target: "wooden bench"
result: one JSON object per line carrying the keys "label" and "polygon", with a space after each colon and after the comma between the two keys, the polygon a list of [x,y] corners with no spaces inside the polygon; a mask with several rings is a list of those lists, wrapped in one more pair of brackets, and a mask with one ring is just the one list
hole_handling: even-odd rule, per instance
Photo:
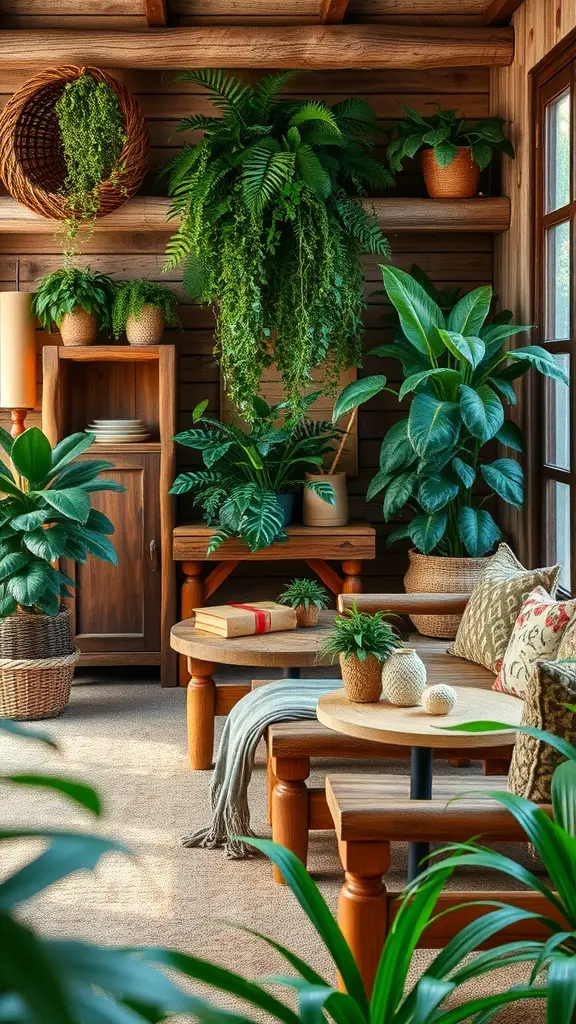
{"label": "wooden bench", "polygon": [[[477,837],[483,842],[526,842],[526,836],[514,817],[496,801],[470,793],[447,806],[454,797],[469,790],[506,789],[507,776],[488,778],[454,776],[435,779],[432,801],[413,801],[408,798],[408,778],[396,776],[339,775],[326,777],[326,798],[336,831],[345,880],[340,892],[338,912],[339,924],[354,954],[367,991],[371,991],[382,946],[394,916],[397,893],[387,893],[383,878],[390,861],[390,843],[397,841],[455,842]],[[438,911],[463,903],[485,899],[502,899],[510,904],[549,914],[564,923],[560,917],[550,914],[551,908],[539,894],[516,892],[469,891],[463,892],[447,891],[442,893],[437,906]],[[440,948],[469,921],[490,909],[466,906],[461,911],[438,918],[425,932],[419,944],[424,948]],[[511,930],[497,936],[493,944],[516,939],[542,938],[548,934],[537,922],[522,922],[515,932]],[[553,813],[550,805],[541,805],[548,815]]]}

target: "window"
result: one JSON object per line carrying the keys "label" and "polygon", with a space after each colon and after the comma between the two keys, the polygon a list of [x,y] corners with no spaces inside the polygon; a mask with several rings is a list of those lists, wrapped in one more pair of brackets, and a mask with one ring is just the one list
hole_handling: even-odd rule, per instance
{"label": "window", "polygon": [[574,395],[576,391],[576,317],[574,307],[576,292],[576,190],[574,150],[576,114],[576,67],[573,61],[536,86],[537,141],[536,188],[536,321],[541,327],[541,343],[553,352],[555,360],[568,376],[571,387],[550,379],[543,379],[540,407],[542,427],[539,449],[542,477],[540,520],[543,558],[548,564],[557,560],[564,564],[559,586],[566,593],[576,592],[576,542],[571,544],[576,518],[576,452],[574,444]]}

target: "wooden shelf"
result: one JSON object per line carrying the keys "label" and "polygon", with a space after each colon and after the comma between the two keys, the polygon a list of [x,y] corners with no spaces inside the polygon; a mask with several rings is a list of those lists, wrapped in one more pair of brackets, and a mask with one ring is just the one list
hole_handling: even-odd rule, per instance
{"label": "wooden shelf", "polygon": [[117,454],[125,452],[134,453],[161,452],[162,448],[161,442],[149,441],[144,442],[112,443],[99,443],[95,442],[94,446],[91,450],[92,454],[99,452],[103,454]]}
{"label": "wooden shelf", "polygon": [[[510,222],[510,200],[505,197],[445,200],[437,199],[392,197],[366,200],[367,207],[375,209],[382,229],[388,232],[445,231],[466,231],[496,233],[508,230]],[[172,232],[178,222],[167,220],[170,200],[160,197],[136,196],[121,207],[95,222],[95,231],[136,232]],[[58,222],[39,216],[17,202],[9,196],[0,196],[0,233],[23,233],[40,234],[52,233],[60,227]],[[86,360],[98,358],[90,353],[95,349],[87,348]],[[108,346],[107,352],[119,351],[120,346]],[[110,355],[110,359],[127,357]],[[150,354],[147,358],[158,358]],[[134,348],[124,347],[133,352]]]}
{"label": "wooden shelf", "polygon": [[60,359],[84,362],[149,362],[158,360],[161,346],[157,345],[143,346],[117,345],[91,345],[87,346],[58,346],[58,358]]}

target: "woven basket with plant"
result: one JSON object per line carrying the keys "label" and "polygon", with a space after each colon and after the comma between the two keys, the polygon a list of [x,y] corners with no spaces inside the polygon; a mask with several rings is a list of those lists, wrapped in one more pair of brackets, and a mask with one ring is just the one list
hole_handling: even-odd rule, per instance
{"label": "woven basket with plant", "polygon": [[395,628],[387,621],[394,613],[380,611],[374,614],[360,612],[355,601],[351,609],[346,609],[344,615],[335,617],[333,631],[324,642],[318,658],[339,658],[346,697],[352,702],[369,703],[379,700],[382,687],[382,666],[396,648],[402,647],[402,643]]}
{"label": "woven basket with plant", "polygon": [[180,327],[180,322],[177,312],[177,297],[170,289],[155,282],[144,279],[137,279],[119,282],[116,288],[112,310],[112,327],[114,336],[117,340],[125,331],[130,345],[159,344],[165,324],[172,327]]}
{"label": "woven basket with plant", "polygon": [[296,609],[297,625],[301,627],[308,627],[317,625],[320,610],[325,609],[328,604],[328,595],[326,590],[318,581],[307,578],[296,578],[289,583],[278,598],[279,603]]}

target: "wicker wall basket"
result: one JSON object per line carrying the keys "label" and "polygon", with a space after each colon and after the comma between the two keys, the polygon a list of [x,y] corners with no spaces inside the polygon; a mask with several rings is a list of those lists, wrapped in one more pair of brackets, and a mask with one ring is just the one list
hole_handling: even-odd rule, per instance
{"label": "wicker wall basket", "polygon": [[73,653],[58,657],[31,659],[0,659],[0,717],[15,720],[34,720],[55,717],[63,711],[69,700],[75,664],[80,655],[79,648],[74,648]]}
{"label": "wicker wall basket", "polygon": [[[407,593],[470,593],[478,581],[490,558],[448,557],[421,554],[412,549],[409,553],[410,566],[404,578],[405,589]],[[456,635],[461,619],[461,615],[410,615],[411,620],[418,631],[425,636],[447,639],[453,639]]]}
{"label": "wicker wall basket", "polygon": [[124,119],[126,140],[120,159],[122,170],[115,181],[108,179],[100,184],[98,217],[106,215],[121,205],[135,193],[142,181],[147,169],[149,142],[147,127],[138,103],[121,83],[100,69],[89,67],[64,66],[43,71],[29,80],[11,97],[0,118],[0,176],[11,196],[28,208],[47,218],[65,220],[68,216],[66,196],[60,192],[67,175],[57,119],[54,108],[66,84],[85,73],[108,84],[116,93]]}

